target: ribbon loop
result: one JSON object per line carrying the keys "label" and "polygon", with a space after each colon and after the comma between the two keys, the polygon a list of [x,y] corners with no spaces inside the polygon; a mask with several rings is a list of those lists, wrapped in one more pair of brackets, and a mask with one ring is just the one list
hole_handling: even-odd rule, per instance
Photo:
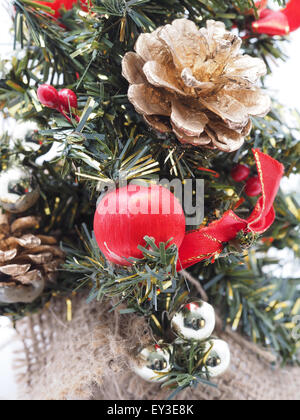
{"label": "ribbon loop", "polygon": [[185,269],[203,260],[215,257],[223,251],[224,244],[234,239],[240,231],[251,232],[258,234],[264,233],[273,223],[275,219],[275,212],[273,204],[279,189],[281,179],[284,173],[284,166],[276,160],[263,153],[258,149],[252,149],[255,159],[260,181],[262,188],[262,195],[259,199],[252,213],[248,219],[242,219],[235,214],[232,210],[226,212],[220,220],[213,222],[208,226],[186,234],[183,242],[179,250],[179,260],[177,270]]}

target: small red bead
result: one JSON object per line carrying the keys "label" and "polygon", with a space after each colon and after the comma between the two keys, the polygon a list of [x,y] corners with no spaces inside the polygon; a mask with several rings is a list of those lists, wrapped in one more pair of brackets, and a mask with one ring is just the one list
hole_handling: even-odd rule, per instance
{"label": "small red bead", "polygon": [[260,180],[258,176],[256,176],[249,179],[246,184],[245,191],[246,195],[253,197],[260,195],[262,192],[262,188]]}
{"label": "small red bead", "polygon": [[232,178],[237,182],[241,182],[246,180],[249,177],[250,173],[250,168],[247,166],[242,164],[238,164],[232,169],[231,174]]}
{"label": "small red bead", "polygon": [[59,97],[59,100],[61,105],[64,109],[65,111],[69,111],[70,107],[72,108],[76,108],[78,107],[77,96],[72,90],[68,89],[63,89],[58,92]]}
{"label": "small red bead", "polygon": [[37,92],[37,96],[40,102],[47,107],[54,109],[57,109],[59,105],[59,98],[57,90],[52,86],[47,84],[44,84],[39,86]]}

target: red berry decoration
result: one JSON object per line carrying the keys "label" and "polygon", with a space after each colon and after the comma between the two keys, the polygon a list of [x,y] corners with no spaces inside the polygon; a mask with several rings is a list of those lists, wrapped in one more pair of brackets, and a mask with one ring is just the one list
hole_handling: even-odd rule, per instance
{"label": "red berry decoration", "polygon": [[[71,118],[64,111],[70,111],[70,107],[73,108],[77,108],[77,97],[75,93],[69,89],[62,89],[59,93],[53,86],[46,84],[42,84],[44,85],[40,85],[37,91],[37,96],[40,102],[47,107],[54,109],[58,111],[72,124]],[[79,116],[75,114],[73,116],[78,123],[80,120]]]}
{"label": "red berry decoration", "polygon": [[70,106],[72,108],[77,108],[78,106],[77,100],[77,96],[72,90],[68,89],[63,89],[58,92],[60,104],[66,112],[70,110]]}
{"label": "red berry decoration", "polygon": [[132,265],[125,259],[134,258],[143,258],[143,254],[137,247],[141,245],[145,246],[144,236],[149,236],[154,238],[157,245],[161,242],[166,242],[170,239],[173,238],[169,245],[176,244],[179,249],[185,234],[185,217],[180,203],[174,195],[167,189],[161,186],[156,185],[149,188],[135,185],[130,185],[125,187],[109,192],[100,202],[96,211],[94,221],[94,229],[97,242],[102,252],[109,261],[116,264],[127,266]]}
{"label": "red berry decoration", "polygon": [[249,179],[246,184],[245,191],[246,195],[253,197],[260,195],[262,192],[262,188],[260,180],[261,179],[257,176],[256,176]]}
{"label": "red berry decoration", "polygon": [[37,91],[37,96],[40,102],[47,107],[54,109],[58,109],[59,107],[59,103],[60,103],[58,91],[52,86],[47,84],[42,84],[44,85],[40,85]]}
{"label": "red berry decoration", "polygon": [[231,172],[231,177],[235,180],[233,181],[240,182],[245,181],[250,175],[250,168],[247,166],[242,164],[238,164],[233,168]]}

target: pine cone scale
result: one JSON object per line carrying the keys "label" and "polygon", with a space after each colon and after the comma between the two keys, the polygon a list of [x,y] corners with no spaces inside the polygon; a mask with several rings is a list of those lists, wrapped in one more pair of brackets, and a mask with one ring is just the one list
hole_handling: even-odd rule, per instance
{"label": "pine cone scale", "polygon": [[12,260],[16,257],[17,253],[17,250],[15,249],[11,249],[13,250],[3,251],[0,250],[0,264],[2,264],[8,261]]}
{"label": "pine cone scale", "polygon": [[12,265],[7,265],[0,267],[0,272],[6,275],[11,276],[16,276],[25,274],[30,270],[31,266],[30,264],[23,264],[25,265],[17,264],[10,264]]}
{"label": "pine cone scale", "polygon": [[158,63],[154,61],[149,61],[143,66],[143,71],[150,85],[155,86],[159,88],[164,88],[172,92],[172,91],[180,95],[187,96],[191,96],[190,88],[184,85],[183,80],[181,84],[181,78],[176,77],[175,70],[174,66],[165,66]]}
{"label": "pine cone scale", "polygon": [[143,84],[146,82],[146,78],[143,72],[143,67],[145,63],[143,59],[137,54],[133,52],[128,52],[124,58],[123,62],[122,71],[122,75],[132,84],[137,84],[135,85]]}
{"label": "pine cone scale", "polygon": [[147,116],[154,115],[170,116],[171,110],[170,103],[165,100],[165,95],[159,90],[154,89],[149,85],[143,84],[138,85],[131,85],[128,92],[128,96],[130,100],[138,111],[140,113]]}
{"label": "pine cone scale", "polygon": [[200,137],[204,130],[206,125],[209,121],[208,117],[202,112],[195,110],[192,114],[189,107],[184,105],[178,101],[178,102],[173,101],[172,105],[172,109],[171,120],[172,124],[176,127],[177,130],[181,130],[187,135],[193,137]]}
{"label": "pine cone scale", "polygon": [[202,104],[209,110],[221,118],[230,129],[235,130],[241,130],[247,125],[249,120],[246,108],[242,104],[232,97],[223,93],[210,97],[207,101],[201,100]]}
{"label": "pine cone scale", "polygon": [[18,234],[19,232],[23,232],[27,230],[33,229],[37,229],[39,226],[39,218],[33,216],[29,216],[27,217],[19,218],[15,220],[12,224],[10,229],[12,234]]}

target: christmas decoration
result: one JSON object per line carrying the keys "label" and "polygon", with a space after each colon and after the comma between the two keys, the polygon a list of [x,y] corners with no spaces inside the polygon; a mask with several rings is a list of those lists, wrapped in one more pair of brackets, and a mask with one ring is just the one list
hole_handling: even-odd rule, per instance
{"label": "christmas decoration", "polygon": [[67,11],[73,8],[75,4],[80,4],[82,9],[82,10],[86,11],[88,10],[87,5],[91,4],[91,0],[58,0],[48,1],[36,0],[36,3],[47,6],[53,10],[54,14],[51,13],[51,16],[53,16],[57,19],[61,17],[61,12],[62,10]]}
{"label": "christmas decoration", "polygon": [[174,315],[171,322],[171,326],[174,332],[179,336],[185,339],[192,340],[202,341],[210,337],[215,327],[215,312],[213,307],[207,303],[203,301],[197,301],[185,305],[181,310]]}
{"label": "christmas decoration", "polygon": [[269,15],[274,13],[275,12],[270,9],[266,8],[264,9],[262,9],[259,14],[259,16],[262,20],[263,19]]}
{"label": "christmas decoration", "polygon": [[14,166],[0,173],[0,205],[3,209],[13,213],[21,213],[26,211],[36,203],[40,195],[40,190],[36,180],[30,171],[27,170],[18,166]]}
{"label": "christmas decoration", "polygon": [[166,375],[170,372],[172,368],[170,364],[170,349],[164,349],[157,345],[151,346],[142,349],[138,355],[135,365],[133,367],[134,372],[146,381],[159,383],[168,380]]}
{"label": "christmas decoration", "polygon": [[97,242],[101,250],[107,259],[116,264],[127,266],[131,264],[128,260],[130,258],[143,258],[142,251],[138,249],[138,245],[144,245],[144,236],[150,236],[154,238],[157,244],[171,240],[169,244],[175,244],[179,247],[183,239],[185,231],[185,219],[181,205],[175,196],[168,190],[161,186],[153,185],[149,188],[136,185],[129,185],[129,186],[118,189],[108,193],[100,202],[96,211],[94,221],[94,229]]}
{"label": "christmas decoration", "polygon": [[59,109],[60,101],[58,93],[56,89],[52,86],[47,84],[42,84],[44,85],[40,85],[37,91],[37,96],[40,102],[45,106],[49,108],[55,109]]}
{"label": "christmas decoration", "polygon": [[174,132],[180,141],[184,143],[232,152],[240,148],[244,141],[244,137],[249,134],[251,127],[250,116],[265,116],[270,108],[270,98],[254,85],[267,72],[263,60],[240,54],[241,39],[227,31],[223,22],[208,21],[206,28],[198,29],[194,22],[181,18],[169,25],[159,28],[150,34],[141,34],[136,44],[136,53],[132,52],[126,54],[123,60],[123,75],[130,83],[128,97],[137,110],[152,127],[162,132]]}
{"label": "christmas decoration", "polygon": [[246,184],[245,188],[245,192],[247,196],[254,197],[260,195],[262,192],[262,188],[260,180],[258,176],[254,176],[256,177],[249,178]]}
{"label": "christmas decoration", "polygon": [[289,35],[290,31],[289,23],[287,17],[280,11],[276,12],[275,11],[266,14],[258,21],[253,22],[252,27],[254,32],[257,33],[266,34],[272,36],[278,35],[282,36]]}
{"label": "christmas decoration", "polygon": [[288,34],[296,30],[300,27],[300,4],[299,0],[291,0],[284,9],[278,11],[274,11],[267,9],[264,14],[260,15],[260,20],[253,22],[252,27],[254,32],[262,34],[266,34],[272,36],[279,35],[283,36]]}
{"label": "christmas decoration", "polygon": [[68,89],[63,89],[58,92],[58,93],[60,104],[63,108],[66,111],[70,111],[70,108],[77,108],[78,106],[77,100],[77,96],[72,90]]}
{"label": "christmas decoration", "polygon": [[209,353],[206,356],[205,369],[208,373],[210,378],[218,377],[226,372],[230,365],[230,352],[228,344],[225,341],[217,339],[212,339],[205,343],[205,351]]}
{"label": "christmas decoration", "polygon": [[[42,84],[44,85],[40,85],[37,91],[37,96],[41,103],[45,106],[58,111],[70,122],[71,122],[70,116],[67,116],[65,112],[71,112],[70,108],[77,108],[77,97],[75,93],[69,89],[62,89],[59,93],[53,86],[46,84]],[[75,113],[74,118],[78,123],[80,119]]]}
{"label": "christmas decoration", "polygon": [[233,181],[240,182],[245,181],[249,176],[251,172],[249,167],[247,165],[243,165],[239,164],[235,166],[231,172],[231,177],[235,180]]}
{"label": "christmas decoration", "polygon": [[287,17],[289,26],[289,31],[292,32],[296,30],[300,27],[300,4],[299,0],[290,0],[287,4],[287,5],[282,11],[283,14]]}
{"label": "christmas decoration", "polygon": [[[298,398],[297,368],[276,369],[275,363],[299,366],[299,351],[295,337],[295,321],[300,309],[299,280],[285,270],[276,269],[273,251],[286,248],[295,260],[300,256],[299,207],[296,196],[283,187],[274,202],[283,170],[276,157],[286,168],[286,181],[300,172],[299,143],[296,118],[287,116],[288,107],[280,107],[272,90],[275,109],[263,120],[252,118],[253,128],[238,153],[223,153],[237,148],[250,128],[250,117],[266,111],[268,100],[254,85],[266,67],[256,57],[263,60],[271,75],[274,63],[285,57],[280,46],[286,41],[281,37],[258,36],[247,33],[257,15],[252,8],[255,2],[247,0],[173,1],[106,0],[94,2],[93,13],[80,12],[80,8],[61,15],[62,19],[51,16],[49,8],[28,0],[16,0],[13,14],[15,43],[22,52],[0,60],[0,111],[5,125],[8,116],[21,122],[34,121],[38,126],[33,141],[36,147],[25,147],[24,134],[15,140],[5,133],[0,136],[0,174],[16,158],[31,170],[41,189],[40,198],[26,215],[40,220],[40,229],[6,234],[25,243],[24,235],[61,237],[67,261],[52,273],[58,280],[48,284],[38,299],[40,283],[28,284],[26,302],[0,303],[0,315],[10,316],[14,322],[25,316],[22,334],[25,339],[26,390],[21,395],[44,399],[173,399],[223,400],[227,399]],[[180,229],[173,223],[174,213],[160,214],[158,198],[157,227],[143,210],[150,200],[134,198],[123,214],[116,194],[116,219],[100,218],[103,248],[99,248],[93,232],[93,216],[98,195],[108,198],[113,184],[119,190],[128,182],[149,186],[158,182],[182,189],[187,219],[182,224],[183,241],[173,239]],[[224,379],[212,380],[230,353],[213,346],[213,336],[201,341],[182,337],[171,328],[172,320],[190,302],[199,304],[199,298],[215,306],[218,316],[218,337],[231,345],[232,367]],[[167,377],[166,381],[145,383],[129,369],[139,349],[143,349],[155,342],[168,353],[170,369],[160,374],[167,365],[163,359],[148,365],[150,379]],[[59,102],[59,92],[40,98],[53,108],[40,106],[33,90],[39,80],[59,89],[72,88]],[[253,146],[262,193],[257,199],[245,199],[246,180],[253,176]],[[248,163],[252,173],[239,186],[229,174],[236,162]],[[204,220],[188,217],[191,205],[202,214],[198,180],[204,178]],[[23,286],[15,274],[1,273],[2,290],[7,293],[7,283],[13,283],[11,291]],[[196,333],[205,331],[203,319],[189,313],[186,321]],[[13,265],[31,264],[30,271],[43,271],[47,265],[18,260]],[[123,64],[137,113],[128,101],[128,85],[121,73],[121,60]],[[260,21],[274,12],[269,9],[259,9]],[[18,259],[30,252],[18,244]],[[11,227],[18,216],[5,213]],[[132,252],[140,252],[139,258],[128,262]],[[80,121],[75,101],[80,96]],[[100,251],[109,246],[108,258]],[[190,19],[171,22],[184,15]],[[243,46],[237,36],[238,30],[243,37]],[[122,258],[127,244],[130,252]],[[258,237],[268,229],[267,237]],[[142,233],[136,239],[131,232]],[[160,128],[161,134],[148,127]],[[137,366],[144,367],[145,357]],[[132,52],[135,41],[138,52]],[[280,266],[285,258],[278,256]],[[226,32],[224,24],[234,32]]]}
{"label": "christmas decoration", "polygon": [[0,214],[0,302],[5,303],[18,303],[16,302],[28,303],[33,302],[43,291],[44,287],[47,282],[53,282],[57,275],[57,269],[64,260],[64,253],[59,249],[55,237],[36,234],[35,231],[39,226],[39,222],[38,218],[31,216],[19,218],[13,220],[7,215]]}
{"label": "christmas decoration", "polygon": [[253,212],[247,220],[239,218],[232,210],[227,211],[220,220],[212,223],[207,227],[201,228],[186,235],[179,251],[179,256],[178,269],[186,268],[195,264],[200,261],[211,258],[214,260],[222,253],[224,243],[235,239],[239,232],[249,232],[254,235],[264,233],[273,223],[275,219],[275,213],[273,205],[284,170],[283,165],[256,149],[253,150],[259,174],[259,178],[262,190],[262,196],[258,201]]}

